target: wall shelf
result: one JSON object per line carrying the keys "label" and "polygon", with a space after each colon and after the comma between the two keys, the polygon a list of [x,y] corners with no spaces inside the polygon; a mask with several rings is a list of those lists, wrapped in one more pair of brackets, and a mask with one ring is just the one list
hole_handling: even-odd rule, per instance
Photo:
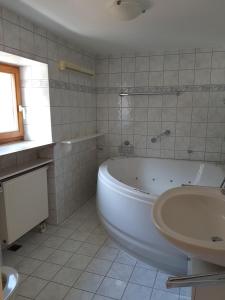
{"label": "wall shelf", "polygon": [[37,159],[37,160],[26,163],[20,166],[17,166],[13,167],[0,171],[0,181],[4,180],[6,179],[20,174],[31,170],[48,164],[53,162],[53,159]]}
{"label": "wall shelf", "polygon": [[27,141],[18,141],[20,142],[16,142],[4,144],[0,145],[0,157],[6,155],[15,153],[23,151],[32,149],[45,147],[50,146],[55,144],[52,142],[45,142]]}
{"label": "wall shelf", "polygon": [[97,133],[95,134],[89,135],[81,137],[78,137],[73,139],[61,141],[62,144],[69,144],[78,143],[84,141],[85,141],[96,138],[103,136],[104,136],[104,133]]}
{"label": "wall shelf", "polygon": [[127,91],[123,92],[122,91],[119,95],[122,97],[129,96],[146,95],[150,95],[148,96],[155,95],[176,95],[178,96],[183,93],[184,92],[182,92],[178,90],[177,91],[169,92],[125,92]]}
{"label": "wall shelf", "polygon": [[95,72],[94,71],[78,65],[67,61],[61,60],[58,64],[59,70],[63,71],[67,69],[81,73],[91,76],[94,76],[95,74]]}

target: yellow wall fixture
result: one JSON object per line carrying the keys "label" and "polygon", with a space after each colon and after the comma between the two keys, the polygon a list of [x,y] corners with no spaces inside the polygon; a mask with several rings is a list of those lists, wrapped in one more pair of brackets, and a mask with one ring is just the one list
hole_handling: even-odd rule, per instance
{"label": "yellow wall fixture", "polygon": [[63,71],[64,70],[68,69],[81,73],[88,75],[93,76],[95,75],[94,71],[88,69],[80,66],[76,64],[72,63],[62,60],[60,60],[58,64],[59,66],[59,70]]}

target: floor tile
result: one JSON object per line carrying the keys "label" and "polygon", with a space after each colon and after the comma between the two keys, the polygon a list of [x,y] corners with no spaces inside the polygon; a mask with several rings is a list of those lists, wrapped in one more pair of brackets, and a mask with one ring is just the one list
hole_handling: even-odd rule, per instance
{"label": "floor tile", "polygon": [[13,300],[28,300],[30,299],[19,295],[15,295],[15,299]]}
{"label": "floor tile", "polygon": [[104,229],[99,223],[94,203],[88,202],[60,226],[48,226],[46,233],[30,232],[21,238],[20,243],[24,246],[16,253],[7,250],[3,252],[4,260],[4,264],[13,266],[20,271],[20,281],[18,289],[18,294],[15,300],[28,300],[32,299],[39,300],[70,300],[111,300],[115,299],[132,300],[163,300],[190,300],[190,290],[186,289],[175,289],[167,290],[164,285],[168,275],[138,260],[124,251],[112,240],[107,235]]}
{"label": "floor tile", "polygon": [[157,268],[156,268],[152,266],[147,264],[140,261],[137,261],[137,262],[136,266],[139,267],[148,269],[153,271],[157,271]]}
{"label": "floor tile", "polygon": [[98,290],[97,293],[98,294],[108,297],[111,297],[117,299],[121,299],[122,296],[126,286],[126,283],[122,281],[116,279],[108,278],[106,277],[103,281]]}
{"label": "floor tile", "polygon": [[55,274],[59,271],[61,267],[60,266],[55,264],[43,262],[32,274],[32,276],[47,280],[51,280]]}
{"label": "floor tile", "polygon": [[153,287],[155,280],[156,276],[156,272],[155,271],[147,270],[149,269],[135,267],[135,268],[130,279],[131,282],[134,283],[147,286],[149,287]]}
{"label": "floor tile", "polygon": [[28,278],[29,275],[24,274],[20,273],[19,274],[19,285],[27,278]]}
{"label": "floor tile", "polygon": [[19,287],[18,286],[17,294],[26,297],[34,299],[44,287],[47,283],[47,281],[37,278],[32,277],[28,277],[24,282],[23,281]]}
{"label": "floor tile", "polygon": [[49,238],[49,235],[45,233],[41,233],[33,232],[32,231],[30,232],[25,236],[21,238],[18,242],[19,244],[21,239],[22,242],[24,237],[24,242],[26,242],[31,243],[35,245],[39,245],[41,244]]}
{"label": "floor tile", "polygon": [[106,236],[104,235],[97,235],[91,234],[91,236],[90,234],[86,240],[86,242],[88,242],[92,244],[99,245],[103,245],[106,239]]}
{"label": "floor tile", "polygon": [[192,288],[190,287],[183,287],[185,288],[181,288],[180,291],[180,295],[183,296],[187,297],[191,297],[192,293]]}
{"label": "floor tile", "polygon": [[154,289],[152,293],[152,295],[150,299],[153,300],[179,300],[179,296],[178,295],[167,292],[166,292],[159,290]]}
{"label": "floor tile", "polygon": [[59,250],[55,250],[52,255],[51,254],[47,260],[49,262],[54,263],[60,265],[64,265],[69,260],[72,255],[72,253],[70,252],[63,251]]}
{"label": "floor tile", "polygon": [[36,300],[62,300],[65,296],[68,291],[69,291],[69,287],[68,287],[54,283],[49,283],[40,293],[37,297]]}
{"label": "floor tile", "polygon": [[121,250],[119,253],[117,259],[116,257],[116,262],[117,262],[125,264],[132,265],[134,266],[136,264],[137,260],[135,258],[128,254],[124,251]]}
{"label": "floor tile", "polygon": [[74,231],[74,230],[66,228],[60,228],[53,234],[56,236],[64,238],[68,238]]}
{"label": "floor tile", "polygon": [[79,249],[82,244],[82,242],[68,239],[69,240],[65,240],[59,248],[61,250],[73,252],[75,252]]}
{"label": "floor tile", "polygon": [[39,246],[32,244],[27,243],[23,245],[22,246],[22,247],[15,252],[19,255],[25,256],[29,256],[29,254],[30,254]]}
{"label": "floor tile", "polygon": [[[147,287],[135,284],[129,283],[122,298],[122,300],[139,300],[137,299],[145,300],[149,300],[150,298],[151,292],[152,294],[152,289]],[[168,299],[163,299],[166,300]]]}
{"label": "floor tile", "polygon": [[47,224],[47,227],[45,233],[49,234],[49,235],[53,234],[58,230],[58,226]]}
{"label": "floor tile", "polygon": [[74,284],[81,274],[81,271],[79,270],[69,268],[65,267],[64,267],[54,276],[55,277],[51,280],[60,284],[62,284],[68,286],[73,286]]}
{"label": "floor tile", "polygon": [[91,292],[96,292],[102,281],[104,277],[96,274],[85,272],[84,272],[77,281],[74,286],[75,288]]}
{"label": "floor tile", "polygon": [[103,226],[101,225],[97,226],[96,228],[93,232],[93,234],[105,234],[106,236],[106,232]]}
{"label": "floor tile", "polygon": [[92,257],[96,255],[97,251],[99,250],[99,246],[88,243],[86,243],[84,242],[81,246],[76,252],[77,254],[81,254],[89,256],[93,256]]}
{"label": "floor tile", "polygon": [[101,275],[106,275],[110,268],[112,263],[106,260],[98,259],[99,258],[94,258],[90,263],[87,268],[87,271],[95,273]]}
{"label": "floor tile", "polygon": [[96,257],[112,261],[114,261],[117,256],[119,252],[119,250],[117,249],[105,246],[103,246],[98,252],[96,256]]}
{"label": "floor tile", "polygon": [[64,300],[91,300],[93,298],[94,294],[89,292],[83,291],[76,289],[71,289],[67,295],[66,296]]}
{"label": "floor tile", "polygon": [[29,256],[32,258],[40,260],[46,260],[54,251],[54,249],[43,246],[40,246],[36,248]]}
{"label": "floor tile", "polygon": [[112,298],[107,297],[99,295],[95,295],[93,299],[94,300],[112,300]]}
{"label": "floor tile", "polygon": [[47,247],[54,248],[58,248],[65,240],[64,238],[53,236],[49,237],[44,243],[45,246]]}
{"label": "floor tile", "polygon": [[69,260],[66,264],[67,268],[68,267],[74,268],[80,270],[84,270],[90,262],[92,259],[92,257],[87,256],[78,254],[74,254]]}
{"label": "floor tile", "polygon": [[109,238],[107,238],[104,244],[104,246],[106,246],[117,249],[120,249],[120,247],[116,242]]}
{"label": "floor tile", "polygon": [[[166,287],[166,280],[168,279],[169,275],[165,273],[161,272],[158,272],[156,278],[155,282],[154,287],[155,288],[159,290],[163,290],[167,292],[168,292],[167,288]],[[172,290],[171,288],[169,292],[172,293],[179,295],[180,290],[178,289],[180,288],[173,288]]]}
{"label": "floor tile", "polygon": [[89,232],[82,232],[78,230],[76,230],[70,237],[70,239],[81,241],[83,241],[83,242],[87,239],[90,234]]}
{"label": "floor tile", "polygon": [[108,273],[107,274],[108,277],[110,277],[121,280],[126,281],[128,281],[130,277],[134,267],[132,266],[122,264],[118,263],[113,263]]}
{"label": "floor tile", "polygon": [[17,266],[17,271],[24,274],[30,275],[41,263],[41,261],[29,258],[24,258]]}
{"label": "floor tile", "polygon": [[87,222],[83,224],[79,227],[79,231],[92,233],[94,228],[96,227],[96,224],[91,223]]}
{"label": "floor tile", "polygon": [[3,264],[11,267],[15,267],[25,258],[22,256],[20,256],[16,254],[13,252],[5,250],[4,252],[3,250]]}
{"label": "floor tile", "polygon": [[82,222],[80,220],[72,219],[68,218],[70,219],[68,219],[64,222],[61,225],[62,228],[69,228],[75,230],[76,230],[81,226]]}

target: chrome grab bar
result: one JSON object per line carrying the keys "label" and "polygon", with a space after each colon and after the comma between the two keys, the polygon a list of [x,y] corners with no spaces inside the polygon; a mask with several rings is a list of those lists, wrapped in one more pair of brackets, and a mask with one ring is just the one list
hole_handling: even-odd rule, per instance
{"label": "chrome grab bar", "polygon": [[203,274],[187,276],[170,277],[167,279],[166,286],[169,290],[171,288],[188,287],[203,287],[210,286],[214,285],[225,284],[225,272],[220,272],[222,273],[215,273]]}

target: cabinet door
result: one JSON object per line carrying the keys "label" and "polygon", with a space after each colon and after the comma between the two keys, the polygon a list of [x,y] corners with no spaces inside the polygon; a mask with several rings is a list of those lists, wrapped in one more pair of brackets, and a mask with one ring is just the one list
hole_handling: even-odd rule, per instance
{"label": "cabinet door", "polygon": [[5,240],[9,245],[48,217],[48,203],[47,180],[47,169],[48,168],[44,167],[14,178],[7,181],[3,182],[4,206],[5,210],[5,219],[6,229],[5,236],[1,238]]}

